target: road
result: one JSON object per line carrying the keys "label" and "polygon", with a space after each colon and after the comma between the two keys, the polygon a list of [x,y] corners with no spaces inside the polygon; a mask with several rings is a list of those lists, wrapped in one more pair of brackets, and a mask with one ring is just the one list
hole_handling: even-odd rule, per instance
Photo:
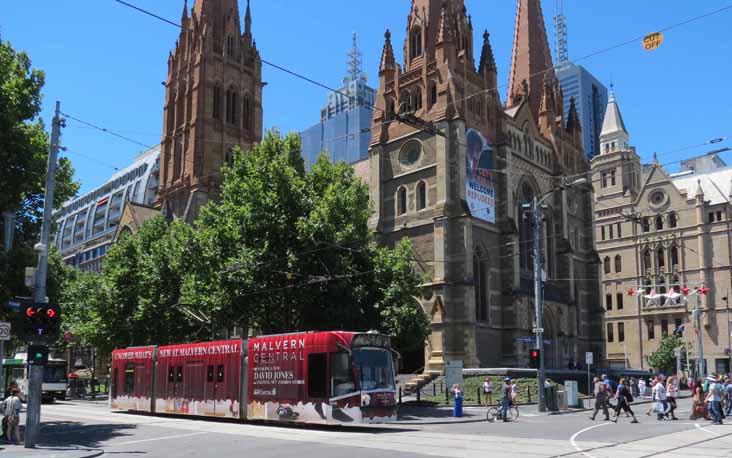
{"label": "road", "polygon": [[247,456],[265,457],[279,457],[294,453],[299,457],[333,458],[346,456],[350,458],[385,457],[515,457],[520,456],[598,458],[649,457],[732,456],[732,425],[713,426],[707,422],[688,421],[689,400],[681,402],[679,416],[683,420],[658,422],[655,418],[645,415],[646,404],[634,407],[642,424],[630,424],[630,419],[621,417],[618,424],[589,420],[586,412],[549,416],[524,409],[518,422],[510,423],[490,423],[480,420],[484,414],[483,409],[467,409],[468,418],[474,422],[456,423],[445,417],[439,424],[399,424],[376,428],[314,428],[274,426],[115,413],[110,413],[104,403],[82,402],[66,402],[43,406],[42,442],[51,445],[76,445],[104,450],[106,454],[154,457],[214,456],[220,458]]}

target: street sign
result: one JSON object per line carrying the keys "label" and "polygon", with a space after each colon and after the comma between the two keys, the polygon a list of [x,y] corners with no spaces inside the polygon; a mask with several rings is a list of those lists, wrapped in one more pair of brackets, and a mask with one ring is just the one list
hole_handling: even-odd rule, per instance
{"label": "street sign", "polygon": [[447,360],[445,367],[445,379],[447,387],[451,388],[453,385],[458,384],[462,386],[464,381],[463,378],[463,360]]}
{"label": "street sign", "polygon": [[542,333],[543,335],[544,331],[544,328],[535,328],[537,327],[533,328],[533,332],[536,333]]}
{"label": "street sign", "polygon": [[[11,334],[11,324],[7,322],[0,322],[0,341],[6,341],[10,340]],[[0,355],[1,359],[3,355]]]}
{"label": "street sign", "polygon": [[664,38],[663,34],[660,32],[655,32],[645,36],[643,40],[643,46],[645,50],[650,51],[656,50],[660,47],[663,42]]}
{"label": "street sign", "polygon": [[594,356],[592,352],[586,352],[586,355],[585,360],[587,365],[593,365],[594,363]]}

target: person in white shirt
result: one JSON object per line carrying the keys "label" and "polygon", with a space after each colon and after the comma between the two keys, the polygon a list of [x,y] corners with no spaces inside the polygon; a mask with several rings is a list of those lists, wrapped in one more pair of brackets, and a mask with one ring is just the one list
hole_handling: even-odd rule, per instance
{"label": "person in white shirt", "polygon": [[657,420],[663,421],[666,413],[668,409],[667,394],[665,384],[662,376],[657,376],[655,382],[653,389],[653,397],[658,404],[657,409]]}
{"label": "person in white shirt", "polygon": [[646,393],[646,384],[645,380],[641,377],[638,381],[638,387],[639,397],[645,397]]}
{"label": "person in white shirt", "polygon": [[22,443],[19,430],[19,416],[22,406],[20,398],[18,397],[19,391],[16,387],[11,392],[10,396],[4,400],[2,404],[4,416],[8,418],[7,435],[8,442],[14,441],[18,444]]}
{"label": "person in white shirt", "polygon": [[493,386],[490,377],[486,377],[483,384],[483,390],[486,406],[487,406],[493,403]]}
{"label": "person in white shirt", "polygon": [[668,404],[670,408],[669,412],[666,414],[667,418],[670,414],[672,420],[678,420],[674,413],[677,407],[676,399],[678,398],[679,393],[679,389],[677,380],[675,376],[669,376],[666,386],[666,392]]}

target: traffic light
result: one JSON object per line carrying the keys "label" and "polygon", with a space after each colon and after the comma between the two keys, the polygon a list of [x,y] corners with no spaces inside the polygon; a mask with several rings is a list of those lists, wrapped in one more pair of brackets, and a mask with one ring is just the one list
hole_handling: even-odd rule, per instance
{"label": "traffic light", "polygon": [[51,341],[57,339],[60,328],[61,311],[58,305],[30,303],[23,303],[20,308],[20,330],[21,336],[30,341]]}
{"label": "traffic light", "polygon": [[530,350],[529,359],[529,364],[530,368],[537,369],[539,368],[540,364],[540,350],[538,349],[532,349]]}
{"label": "traffic light", "polygon": [[47,346],[39,345],[29,345],[27,353],[27,363],[30,365],[46,365],[48,361],[49,355],[49,350]]}

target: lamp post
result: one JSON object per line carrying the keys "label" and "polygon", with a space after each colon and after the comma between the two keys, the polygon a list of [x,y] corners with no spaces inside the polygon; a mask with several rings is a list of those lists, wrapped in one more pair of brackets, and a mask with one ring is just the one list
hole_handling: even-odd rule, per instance
{"label": "lamp post", "polygon": [[[728,328],[727,332],[728,342],[727,352],[728,356],[728,372],[732,370],[732,323],[730,320],[730,311],[728,295],[721,298],[726,304],[727,322]],[[729,290],[728,293],[729,296]]]}
{"label": "lamp post", "polygon": [[538,409],[541,413],[546,411],[546,402],[544,392],[544,388],[546,375],[543,332],[543,301],[542,297],[543,291],[541,240],[542,209],[545,200],[556,191],[587,183],[587,178],[579,178],[570,183],[566,183],[550,190],[546,192],[541,196],[535,196],[531,203],[524,204],[524,208],[530,208],[533,219],[533,231],[534,281],[535,309],[535,323],[534,332],[536,336],[536,347],[539,351],[538,388]]}

